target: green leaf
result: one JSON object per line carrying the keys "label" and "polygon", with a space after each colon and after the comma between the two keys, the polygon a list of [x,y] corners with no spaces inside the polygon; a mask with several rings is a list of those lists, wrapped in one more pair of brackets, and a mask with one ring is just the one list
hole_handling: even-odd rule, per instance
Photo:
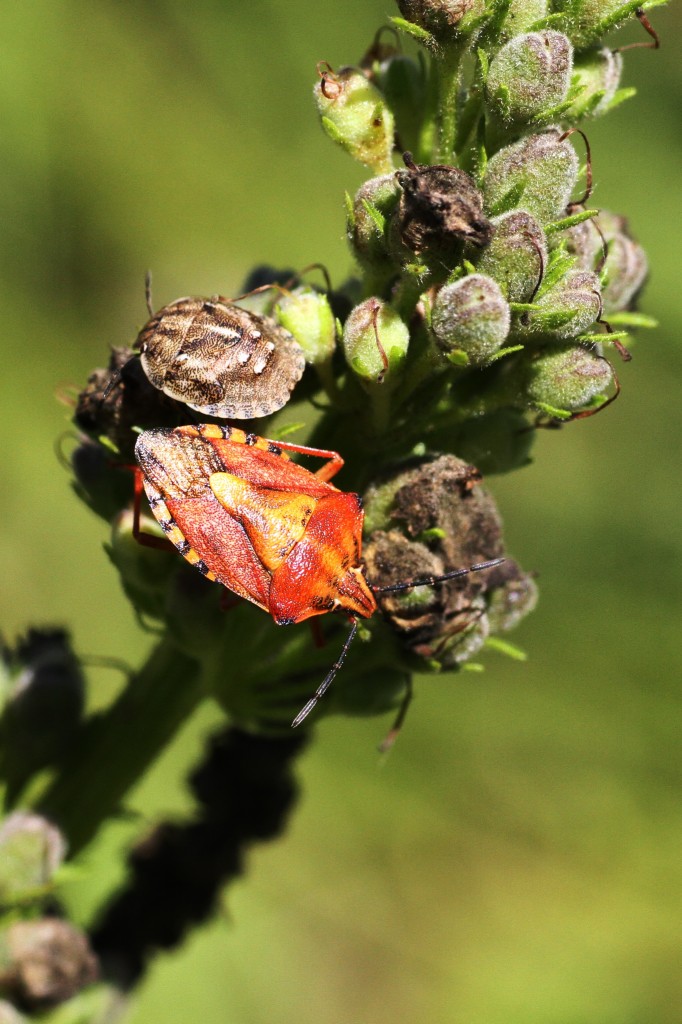
{"label": "green leaf", "polygon": [[622,325],[627,327],[636,328],[652,329],[658,327],[658,320],[644,314],[632,311],[623,311],[609,315],[609,323],[612,325]]}
{"label": "green leaf", "polygon": [[488,636],[485,641],[485,646],[497,651],[517,661],[527,661],[527,653],[522,649],[506,640],[496,636]]}
{"label": "green leaf", "polygon": [[563,12],[561,13],[554,13],[542,18],[531,24],[526,31],[529,32],[536,32],[547,28],[551,28],[556,25],[561,23],[565,16]]}
{"label": "green leaf", "polygon": [[637,89],[634,87],[626,87],[616,91],[616,92],[605,108],[605,112],[609,112],[627,100],[633,97],[637,94]]}
{"label": "green leaf", "polygon": [[353,200],[347,189],[344,193],[344,203],[346,211],[347,222],[350,229],[353,230],[355,226],[355,222],[354,205]]}
{"label": "green leaf", "polygon": [[577,225],[598,215],[600,211],[595,209],[590,209],[545,225],[545,230],[546,234],[551,234],[560,232]]}
{"label": "green leaf", "polygon": [[491,215],[495,216],[516,208],[519,205],[525,191],[527,180],[524,178],[520,180],[494,204],[491,210]]}
{"label": "green leaf", "polygon": [[363,207],[374,224],[379,234],[384,235],[386,224],[386,219],[379,209],[367,199],[363,199],[362,202]]}
{"label": "green leaf", "polygon": [[579,343],[584,344],[603,343],[607,343],[615,341],[622,341],[628,339],[629,335],[627,331],[611,332],[603,332],[584,334],[577,336],[574,340]]}
{"label": "green leaf", "polygon": [[447,537],[446,531],[438,527],[433,527],[423,531],[415,538],[417,542],[426,543],[433,540],[441,540]]}
{"label": "green leaf", "polygon": [[560,409],[543,402],[534,402],[534,407],[539,411],[556,419],[563,420],[567,420],[571,418],[572,414],[570,411]]}
{"label": "green leaf", "polygon": [[346,139],[337,127],[335,123],[325,116],[321,116],[321,121],[323,128],[331,139],[342,146],[346,149],[349,147]]}
{"label": "green leaf", "polygon": [[489,65],[489,59],[487,54],[483,49],[477,48],[477,59],[483,84],[485,84],[488,75]]}
{"label": "green leaf", "polygon": [[436,41],[434,36],[422,27],[410,22],[407,20],[397,16],[392,16],[388,19],[395,27],[399,31],[406,33],[424,44],[436,46]]}
{"label": "green leaf", "polygon": [[508,346],[501,349],[490,358],[489,364],[491,364],[498,360],[515,352],[523,350],[525,346],[521,343],[516,345]]}

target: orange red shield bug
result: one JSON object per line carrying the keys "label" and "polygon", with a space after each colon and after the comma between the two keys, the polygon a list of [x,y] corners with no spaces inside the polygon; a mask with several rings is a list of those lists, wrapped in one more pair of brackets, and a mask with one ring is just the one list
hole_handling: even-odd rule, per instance
{"label": "orange red shield bug", "polygon": [[[374,588],[366,577],[362,559],[363,509],[358,494],[341,491],[329,482],[344,463],[337,452],[267,440],[228,425],[203,425],[144,431],[138,438],[135,451],[151,510],[171,544],[204,575],[271,614],[277,624],[291,624],[335,610],[347,615],[352,625],[337,661],[292,724],[299,726],[326,691],[343,661],[357,629],[358,617],[369,618],[377,609],[376,594],[441,582],[500,564],[499,558],[438,576],[400,582],[384,588]],[[289,460],[289,451],[325,460],[316,473]]]}

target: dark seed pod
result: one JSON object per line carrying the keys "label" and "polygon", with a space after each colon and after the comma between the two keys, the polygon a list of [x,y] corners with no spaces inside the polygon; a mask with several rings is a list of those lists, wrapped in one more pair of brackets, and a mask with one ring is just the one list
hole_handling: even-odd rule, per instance
{"label": "dark seed pod", "polygon": [[302,376],[305,364],[303,352],[290,333],[267,317],[245,310],[221,298],[207,299],[189,297],[177,300],[158,311],[139,333],[137,342],[144,371],[152,384],[167,395],[201,413],[224,418],[247,419],[269,415],[285,405],[293,388]]}
{"label": "dark seed pod", "polygon": [[406,169],[396,172],[396,178],[402,190],[398,211],[398,227],[402,243],[415,254],[427,253],[443,256],[455,245],[468,240],[479,247],[491,240],[492,228],[483,211],[482,197],[472,178],[461,169],[446,165],[414,165],[409,154],[405,154]]}

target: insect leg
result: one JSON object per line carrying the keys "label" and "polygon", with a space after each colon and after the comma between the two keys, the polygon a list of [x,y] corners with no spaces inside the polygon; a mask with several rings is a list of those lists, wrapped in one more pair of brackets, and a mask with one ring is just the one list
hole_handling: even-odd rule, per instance
{"label": "insect leg", "polygon": [[318,478],[324,482],[329,480],[341,469],[344,464],[344,460],[340,454],[334,451],[320,449],[304,446],[282,441],[272,442],[279,448],[284,450],[325,459],[328,461],[315,474]]}

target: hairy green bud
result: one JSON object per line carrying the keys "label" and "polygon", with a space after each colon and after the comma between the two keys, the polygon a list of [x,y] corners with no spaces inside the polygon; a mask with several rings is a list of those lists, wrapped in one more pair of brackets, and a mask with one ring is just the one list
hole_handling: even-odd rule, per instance
{"label": "hairy green bud", "polygon": [[394,141],[394,123],[393,116],[382,94],[360,69],[348,67],[336,73],[329,69],[322,72],[320,80],[315,86],[314,95],[322,124],[329,136],[360,162],[378,174],[388,172],[391,168],[391,157]]}
{"label": "hairy green bud", "polygon": [[569,339],[575,337],[584,331],[598,319],[601,309],[600,288],[598,276],[589,270],[571,269],[552,287],[543,292],[534,302],[539,308],[527,313],[523,319],[521,332],[533,335],[541,334],[553,340]]}
{"label": "hairy green bud", "polygon": [[486,93],[489,106],[498,119],[508,124],[540,123],[550,121],[554,116],[553,109],[565,99],[570,85],[573,55],[572,47],[568,38],[560,32],[549,30],[516,36],[500,49],[491,62],[486,82]]}
{"label": "hairy green bud", "polygon": [[389,272],[394,266],[394,260],[390,257],[386,231],[391,215],[397,206],[401,193],[394,172],[370,179],[363,184],[357,192],[353,202],[352,213],[348,216],[347,229],[348,238],[354,253],[360,263],[371,270]]}
{"label": "hairy green bud", "polygon": [[510,309],[496,281],[480,273],[476,273],[444,286],[439,291],[434,302],[431,318],[431,327],[439,347],[450,358],[460,361],[463,352],[469,365],[484,365],[501,348],[509,333],[510,321]]}
{"label": "hairy green bud", "polygon": [[0,904],[6,904],[19,899],[29,899],[47,886],[55,872],[63,861],[66,853],[66,844],[63,836],[57,828],[40,815],[26,812],[15,812],[7,817],[0,827]]}
{"label": "hairy green bud", "polygon": [[497,215],[516,207],[531,213],[543,224],[554,220],[562,215],[570,199],[578,174],[578,160],[574,149],[556,128],[539,134],[532,135],[500,150],[488,162],[483,184],[483,191],[488,211]]}
{"label": "hairy green bud", "polygon": [[613,371],[609,361],[581,346],[572,345],[556,349],[546,350],[524,363],[524,377],[525,391],[531,405],[543,410],[547,407],[559,410],[574,411],[584,408],[595,398],[606,391],[613,381]]}
{"label": "hairy green bud", "polygon": [[327,295],[307,286],[302,286],[282,296],[275,307],[275,314],[278,321],[298,342],[302,349],[307,363],[315,365],[325,362],[332,354],[336,346],[336,327],[335,320]]}
{"label": "hairy green bud", "polygon": [[623,62],[622,55],[608,48],[603,48],[578,54],[574,62],[573,75],[573,86],[579,91],[577,97],[565,113],[565,118],[575,121],[588,116],[599,116],[607,110],[619,86],[622,72]]}
{"label": "hairy green bud", "polygon": [[597,217],[568,229],[565,234],[568,250],[576,257],[578,267],[600,271],[602,279],[601,289],[604,312],[607,314],[629,309],[648,278],[648,263],[645,250],[630,236],[626,218],[603,209]]}
{"label": "hairy green bud", "polygon": [[539,223],[526,211],[514,211],[492,219],[493,230],[492,239],[477,261],[477,269],[495,279],[509,302],[527,302],[535,292],[541,279],[547,260],[547,246],[544,232]]}
{"label": "hairy green bud", "polygon": [[376,75],[376,83],[383,94],[394,116],[397,135],[403,148],[412,149],[417,147],[425,103],[426,88],[423,69],[416,61],[399,53],[390,56],[379,65]]}
{"label": "hairy green bud", "polygon": [[605,313],[614,313],[629,308],[642,288],[648,276],[648,263],[645,251],[629,234],[626,218],[603,210],[599,216],[598,221],[607,243],[607,257],[602,271],[604,283],[602,287],[602,299]]}
{"label": "hairy green bud", "polygon": [[391,378],[403,363],[406,355],[410,336],[408,327],[390,305],[381,299],[373,297],[366,300],[352,310],[344,325],[343,344],[346,361],[358,378],[366,385],[384,383],[389,384]]}

